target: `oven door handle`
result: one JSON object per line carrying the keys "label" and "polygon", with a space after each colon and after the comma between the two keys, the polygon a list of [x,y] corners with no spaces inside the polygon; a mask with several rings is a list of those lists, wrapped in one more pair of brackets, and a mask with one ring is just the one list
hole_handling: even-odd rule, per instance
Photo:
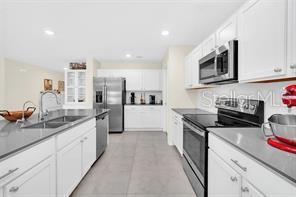
{"label": "oven door handle", "polygon": [[198,129],[194,127],[190,124],[188,123],[184,120],[183,121],[184,125],[185,125],[197,134],[204,137],[205,136],[205,132]]}

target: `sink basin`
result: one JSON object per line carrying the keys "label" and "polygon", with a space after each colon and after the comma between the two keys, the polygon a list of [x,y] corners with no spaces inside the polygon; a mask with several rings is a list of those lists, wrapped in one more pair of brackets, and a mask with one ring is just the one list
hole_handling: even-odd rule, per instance
{"label": "sink basin", "polygon": [[86,117],[84,116],[61,116],[63,117],[59,117],[48,121],[48,122],[61,123],[66,123],[73,122],[80,119]]}
{"label": "sink basin", "polygon": [[28,125],[21,128],[25,129],[54,129],[75,121],[85,117],[86,116],[63,116],[61,117],[60,117],[43,122],[30,125]]}
{"label": "sink basin", "polygon": [[65,122],[41,122],[43,123],[39,123],[30,125],[23,127],[23,129],[54,129],[62,126],[68,124]]}

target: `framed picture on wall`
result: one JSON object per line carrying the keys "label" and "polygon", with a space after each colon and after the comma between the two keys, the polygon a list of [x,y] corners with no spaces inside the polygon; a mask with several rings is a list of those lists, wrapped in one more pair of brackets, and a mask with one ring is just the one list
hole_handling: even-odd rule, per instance
{"label": "framed picture on wall", "polygon": [[44,79],[44,91],[54,90],[53,89],[53,83],[51,79]]}
{"label": "framed picture on wall", "polygon": [[59,92],[63,92],[64,90],[64,81],[58,81],[58,90]]}

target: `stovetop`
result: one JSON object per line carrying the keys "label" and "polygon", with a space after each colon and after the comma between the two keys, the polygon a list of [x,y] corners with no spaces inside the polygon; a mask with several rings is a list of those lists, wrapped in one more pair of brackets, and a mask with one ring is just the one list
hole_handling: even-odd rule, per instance
{"label": "stovetop", "polygon": [[185,113],[184,118],[188,120],[192,123],[204,129],[208,128],[221,127],[258,127],[257,125],[247,122],[234,118],[225,115],[217,114],[186,114]]}

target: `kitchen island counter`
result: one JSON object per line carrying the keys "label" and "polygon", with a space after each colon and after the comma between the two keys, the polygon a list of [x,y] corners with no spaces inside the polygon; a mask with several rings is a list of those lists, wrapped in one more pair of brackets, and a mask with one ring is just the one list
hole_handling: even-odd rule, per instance
{"label": "kitchen island counter", "polygon": [[[12,123],[5,120],[0,120],[0,161],[6,159],[11,156],[32,146],[41,142],[50,137],[65,131],[71,128],[87,121],[99,115],[103,114],[108,113],[109,110],[105,109],[74,109],[72,110],[58,110],[50,112],[46,118],[46,120],[50,120],[61,117],[66,116],[81,116],[81,118],[75,121],[66,124],[57,128],[52,129],[30,128],[21,128],[20,126],[13,122]],[[34,115],[25,122],[23,126],[27,126],[41,122],[43,122],[38,120],[38,116]]]}

